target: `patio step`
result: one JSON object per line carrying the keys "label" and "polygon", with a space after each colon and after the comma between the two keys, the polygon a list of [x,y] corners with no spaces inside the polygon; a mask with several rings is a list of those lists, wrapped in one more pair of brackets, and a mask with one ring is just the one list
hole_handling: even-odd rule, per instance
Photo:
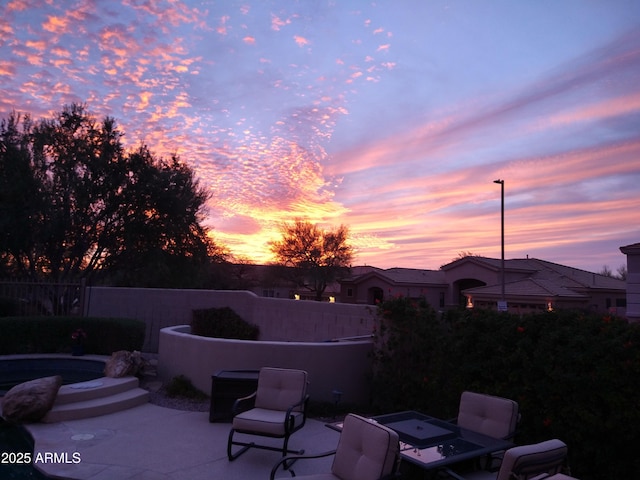
{"label": "patio step", "polygon": [[53,407],[41,421],[50,423],[80,419],[94,417],[117,412],[137,406],[148,402],[149,392],[138,387],[140,381],[135,377],[113,378],[106,377],[87,382],[68,385],[61,387]]}
{"label": "patio step", "polygon": [[104,377],[89,381],[67,385],[63,385],[59,390],[55,401],[55,405],[60,405],[105,397],[130,390],[139,386],[139,379],[133,376],[118,378]]}

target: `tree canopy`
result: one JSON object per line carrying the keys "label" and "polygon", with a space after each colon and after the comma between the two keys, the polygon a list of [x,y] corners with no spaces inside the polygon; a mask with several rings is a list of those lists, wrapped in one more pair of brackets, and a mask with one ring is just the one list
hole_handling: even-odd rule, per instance
{"label": "tree canopy", "polygon": [[224,250],[214,244],[202,223],[208,193],[197,181],[192,170],[175,156],[168,159],[156,158],[144,144],[131,151],[125,151],[121,141],[123,134],[110,116],[98,122],[83,105],[73,104],[52,117],[35,122],[14,112],[0,123],[0,274],[66,280],[99,274],[117,284],[153,286],[188,286],[207,273],[204,266],[224,257]]}
{"label": "tree canopy", "polygon": [[294,278],[298,285],[315,293],[316,300],[320,300],[328,284],[347,274],[354,255],[353,248],[348,242],[349,232],[348,228],[342,225],[334,229],[325,230],[307,221],[298,219],[291,223],[286,223],[281,226],[282,240],[271,242],[270,247],[277,264],[289,267],[294,267]]}

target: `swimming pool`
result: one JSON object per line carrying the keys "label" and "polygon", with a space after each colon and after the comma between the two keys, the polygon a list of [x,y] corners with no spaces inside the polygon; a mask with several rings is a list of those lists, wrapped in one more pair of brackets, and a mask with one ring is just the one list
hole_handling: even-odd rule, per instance
{"label": "swimming pool", "polygon": [[33,379],[56,375],[61,375],[63,379],[63,384],[77,383],[96,379],[104,376],[105,361],[98,358],[74,357],[62,355],[45,355],[23,356],[14,355],[10,356],[0,357],[0,396],[4,395],[9,389],[16,385]]}
{"label": "swimming pool", "polygon": [[[71,357],[64,355],[13,355],[0,358],[0,398],[12,387],[29,380],[54,375],[61,375],[63,379],[63,384],[77,383],[104,377],[105,360],[88,357]],[[33,439],[29,433],[24,427],[7,423],[0,416],[0,452],[7,455],[7,461],[12,453],[23,454],[30,451],[33,455]],[[21,463],[17,462],[0,463],[0,479],[21,480],[25,479],[42,480],[52,478],[43,474],[30,463]]]}
{"label": "swimming pool", "polygon": [[51,479],[34,467],[32,463],[23,461],[26,455],[33,455],[34,447],[33,439],[29,433],[24,427],[7,423],[0,416],[0,452],[4,457],[0,463],[0,477],[4,480],[21,480],[25,479],[38,480]]}

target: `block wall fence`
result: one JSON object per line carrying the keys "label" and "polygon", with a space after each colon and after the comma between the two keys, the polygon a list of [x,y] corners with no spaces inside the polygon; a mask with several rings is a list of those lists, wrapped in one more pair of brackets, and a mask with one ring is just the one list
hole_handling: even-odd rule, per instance
{"label": "block wall fence", "polygon": [[143,352],[158,353],[160,330],[165,327],[190,324],[193,309],[230,307],[244,319],[260,328],[260,341],[321,342],[348,337],[370,336],[373,330],[375,307],[359,305],[259,297],[251,292],[241,291],[186,290],[106,287],[90,287],[87,294],[85,314],[89,316],[134,318],[146,322],[146,335]]}
{"label": "block wall fence", "polygon": [[[146,335],[143,352],[158,353],[158,375],[165,382],[178,375],[186,375],[201,391],[210,392],[211,376],[219,370],[258,369],[263,366],[305,369],[309,373],[311,398],[315,400],[332,402],[334,389],[343,392],[342,402],[365,403],[369,400],[372,344],[370,338],[374,327],[375,308],[358,305],[259,297],[251,292],[238,291],[183,290],[102,287],[91,287],[88,291],[85,314],[89,316],[134,318],[146,322]],[[193,309],[230,307],[244,319],[260,328],[260,338],[257,342],[191,336],[189,326]]]}

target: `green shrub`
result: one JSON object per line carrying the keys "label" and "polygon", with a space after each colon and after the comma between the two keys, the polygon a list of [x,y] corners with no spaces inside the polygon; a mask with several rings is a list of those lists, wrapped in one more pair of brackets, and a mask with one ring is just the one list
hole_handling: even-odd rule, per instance
{"label": "green shrub", "polygon": [[[144,341],[145,331],[145,323],[134,319],[81,317],[61,317],[40,316],[36,317],[10,317],[0,318],[0,354],[49,353],[70,353],[74,343],[82,341],[85,353],[108,355],[119,350],[141,350]],[[75,340],[71,337],[80,328],[86,335],[83,339]]]}
{"label": "green shrub", "polygon": [[574,476],[586,480],[605,478],[633,478],[640,469],[640,459],[634,452],[640,441],[640,410],[637,381],[640,376],[640,326],[611,316],[562,311],[522,316],[477,310],[445,314],[440,320],[425,303],[397,297],[379,305],[374,354],[374,405],[383,412],[414,409],[446,419],[456,416],[461,391],[470,390],[511,398],[519,403],[522,416],[516,440],[520,445],[558,437],[568,444],[571,468]]}
{"label": "green shrub", "polygon": [[195,310],[193,312],[191,324],[191,334],[209,337],[248,340],[257,340],[259,337],[259,327],[251,324],[242,319],[235,311],[228,307],[214,308]]}
{"label": "green shrub", "polygon": [[179,375],[172,378],[170,382],[165,386],[165,390],[168,396],[173,398],[180,397],[198,400],[203,400],[209,397],[205,393],[197,389],[187,377],[183,375]]}

